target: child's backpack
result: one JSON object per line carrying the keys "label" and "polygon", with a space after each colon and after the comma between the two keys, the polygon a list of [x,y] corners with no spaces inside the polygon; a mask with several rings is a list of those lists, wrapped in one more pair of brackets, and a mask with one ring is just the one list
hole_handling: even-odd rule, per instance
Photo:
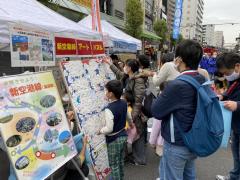
{"label": "child's backpack", "polygon": [[195,153],[198,157],[205,157],[210,155],[217,151],[221,144],[224,132],[223,116],[218,98],[216,94],[212,91],[208,83],[201,84],[196,80],[192,77],[188,75],[181,75],[176,79],[184,81],[190,84],[197,89],[197,105],[196,114],[192,126],[191,130],[187,132],[183,132],[183,131],[178,122],[179,121],[172,117],[171,127],[174,121],[176,126],[179,130],[182,136],[184,142],[191,152]]}

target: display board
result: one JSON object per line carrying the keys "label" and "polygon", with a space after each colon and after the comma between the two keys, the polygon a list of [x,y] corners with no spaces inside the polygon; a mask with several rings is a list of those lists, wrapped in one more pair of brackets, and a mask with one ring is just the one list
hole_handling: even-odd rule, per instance
{"label": "display board", "polygon": [[55,66],[55,59],[54,38],[53,33],[44,30],[31,28],[31,27],[24,26],[17,24],[11,24],[9,25],[10,33],[11,55],[11,61],[12,67],[41,66]]}
{"label": "display board", "polygon": [[104,179],[110,172],[108,160],[107,148],[105,139],[105,135],[97,135],[97,133],[103,126],[104,118],[104,109],[107,104],[105,99],[104,86],[107,81],[115,78],[114,75],[107,64],[98,59],[93,59],[89,60],[75,61],[63,62],[61,67],[62,67],[63,74],[72,103],[74,109],[77,117],[79,120],[82,131],[89,137],[90,143],[89,149],[93,165],[96,175],[99,180]]}
{"label": "display board", "polygon": [[6,77],[0,79],[0,123],[1,133],[11,161],[16,173],[18,179],[31,180],[40,179],[44,179],[50,175],[76,155],[77,153],[76,149],[62,105],[53,76],[51,72],[43,72],[41,73],[37,73]]}

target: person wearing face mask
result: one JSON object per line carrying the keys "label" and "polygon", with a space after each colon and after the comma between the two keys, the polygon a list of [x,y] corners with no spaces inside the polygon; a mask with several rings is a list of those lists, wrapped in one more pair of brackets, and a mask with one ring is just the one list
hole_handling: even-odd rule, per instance
{"label": "person wearing face mask", "polygon": [[226,176],[217,175],[216,178],[218,180],[239,180],[240,178],[240,123],[240,70],[240,55],[235,53],[224,53],[217,57],[217,65],[218,71],[222,73],[225,77],[228,82],[229,82],[229,86],[226,92],[219,96],[220,101],[221,100],[225,102],[224,103],[225,108],[233,112],[232,117],[232,145],[231,143],[232,154],[234,162],[234,167],[232,171]]}
{"label": "person wearing face mask", "polygon": [[[160,164],[160,180],[196,180],[195,165],[195,161],[197,156],[189,150],[189,148],[185,145],[181,134],[177,127],[173,125],[173,131],[171,131],[170,117],[173,115],[175,119],[179,124],[183,132],[188,132],[192,127],[194,120],[196,112],[197,104],[197,90],[190,84],[184,81],[176,79],[169,82],[162,92],[157,98],[152,105],[152,112],[153,116],[157,119],[162,120],[161,129],[161,134],[164,139],[163,151],[163,155]],[[189,76],[193,78],[201,84],[206,81],[205,77],[198,73],[198,69],[199,63],[203,55],[203,51],[201,45],[197,42],[190,40],[184,40],[177,46],[175,56],[175,66],[178,71],[182,74]]]}
{"label": "person wearing face mask", "polygon": [[129,158],[131,164],[136,165],[146,165],[146,155],[145,146],[144,129],[144,125],[142,111],[142,104],[145,93],[147,77],[143,77],[139,76],[139,68],[140,66],[138,61],[134,59],[129,59],[125,62],[124,71],[124,72],[121,71],[108,60],[107,59],[104,61],[111,65],[110,66],[111,70],[117,75],[121,77],[121,81],[124,87],[125,84],[125,92],[131,93],[133,95],[134,99],[132,114],[133,123],[135,124],[139,138],[139,139],[135,141],[132,145],[133,157]]}

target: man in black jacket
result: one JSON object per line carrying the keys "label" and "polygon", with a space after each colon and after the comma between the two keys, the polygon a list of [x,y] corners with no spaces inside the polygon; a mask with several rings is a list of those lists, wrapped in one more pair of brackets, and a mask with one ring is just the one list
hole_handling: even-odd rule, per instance
{"label": "man in black jacket", "polygon": [[224,53],[217,58],[217,67],[220,72],[225,75],[225,77],[229,83],[229,87],[227,91],[221,96],[220,95],[220,100],[224,100],[224,107],[233,112],[232,119],[232,142],[231,146],[234,163],[234,167],[232,171],[230,172],[228,176],[223,176],[217,175],[216,179],[219,180],[239,180],[240,178],[240,55],[235,53]]}
{"label": "man in black jacket", "polygon": [[[178,121],[180,126],[184,132],[188,132],[191,129],[196,112],[197,102],[197,92],[195,88],[191,85],[183,81],[177,79],[168,83],[168,84],[162,93],[152,105],[152,110],[153,116],[157,119],[162,120],[161,134],[165,141],[164,144],[163,156],[161,161],[160,170],[160,180],[196,180],[195,167],[194,163],[197,157],[186,147],[179,131],[174,125],[170,123],[170,117],[174,118]],[[198,66],[203,54],[202,48],[200,44],[194,41],[190,40],[185,40],[177,46],[175,57],[176,57],[175,62],[176,68],[183,74],[191,76],[195,78],[201,84],[205,82],[205,78],[197,72]]]}

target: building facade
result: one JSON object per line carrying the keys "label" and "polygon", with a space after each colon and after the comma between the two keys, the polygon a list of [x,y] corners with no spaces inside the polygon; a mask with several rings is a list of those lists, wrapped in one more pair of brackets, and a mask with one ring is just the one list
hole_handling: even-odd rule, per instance
{"label": "building facade", "polygon": [[100,0],[100,10],[101,12],[113,17],[115,17],[121,20],[125,20],[126,16],[126,0],[120,0],[122,1],[116,0]]}
{"label": "building facade", "polygon": [[162,0],[154,0],[154,15],[155,19],[161,19],[161,15],[162,5]]}
{"label": "building facade", "polygon": [[200,43],[202,40],[202,23],[203,19],[204,1],[202,0],[184,0],[183,3],[183,10],[181,28],[181,33],[185,39],[194,39],[199,41]]}
{"label": "building facade", "polygon": [[234,48],[236,52],[239,52],[240,50],[240,33],[239,35],[236,39],[236,44],[235,48]]}
{"label": "building facade", "polygon": [[162,0],[161,16],[160,18],[166,20],[167,22],[167,18],[168,4],[168,0]]}
{"label": "building facade", "polygon": [[213,25],[203,25],[202,30],[202,41],[203,45],[215,46],[214,45],[214,36],[215,26]]}
{"label": "building facade", "polygon": [[148,31],[153,32],[153,26],[155,13],[154,9],[155,11],[154,6],[154,0],[142,0],[142,2],[144,9],[144,29]]}
{"label": "building facade", "polygon": [[167,21],[169,33],[170,31],[172,35],[173,30],[173,27],[175,14],[176,0],[168,0],[167,3],[168,3],[167,8],[168,6],[167,11]]}
{"label": "building facade", "polygon": [[214,34],[214,46],[218,48],[223,48],[224,42],[224,38],[223,31],[215,31]]}

